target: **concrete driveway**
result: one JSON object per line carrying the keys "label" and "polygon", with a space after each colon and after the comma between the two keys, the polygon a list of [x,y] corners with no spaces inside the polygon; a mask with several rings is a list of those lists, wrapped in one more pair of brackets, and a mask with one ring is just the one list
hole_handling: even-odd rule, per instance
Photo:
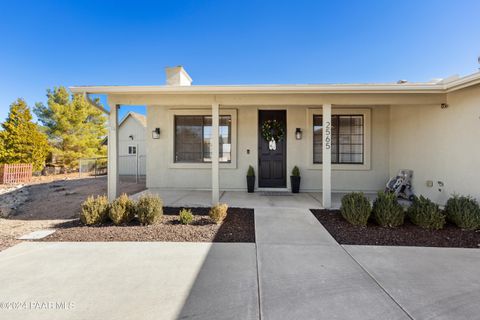
{"label": "concrete driveway", "polygon": [[254,244],[132,242],[70,243],[33,242],[21,244],[0,253],[0,319],[174,319],[181,318],[196,319],[258,319],[257,272]]}
{"label": "concrete driveway", "polygon": [[112,242],[102,243],[23,243],[0,253],[0,319],[261,319],[476,319],[480,313],[480,250],[470,249],[340,246],[306,208],[255,208],[256,243],[213,243]]}
{"label": "concrete driveway", "polygon": [[344,246],[347,251],[392,298],[414,319],[480,319],[480,249],[445,248],[403,247],[364,246]]}

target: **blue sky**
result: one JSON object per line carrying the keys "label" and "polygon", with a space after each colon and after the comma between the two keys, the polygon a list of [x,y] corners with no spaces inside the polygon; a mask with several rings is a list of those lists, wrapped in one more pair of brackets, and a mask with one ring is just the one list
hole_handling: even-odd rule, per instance
{"label": "blue sky", "polygon": [[184,65],[196,84],[307,83],[389,82],[401,79],[420,81],[457,74],[464,75],[478,71],[477,58],[480,54],[480,1],[313,1],[197,1],[24,1],[0,1],[0,120],[6,116],[10,103],[18,97],[24,97],[32,107],[36,101],[45,101],[45,89],[61,85],[152,85],[165,83],[164,66]]}

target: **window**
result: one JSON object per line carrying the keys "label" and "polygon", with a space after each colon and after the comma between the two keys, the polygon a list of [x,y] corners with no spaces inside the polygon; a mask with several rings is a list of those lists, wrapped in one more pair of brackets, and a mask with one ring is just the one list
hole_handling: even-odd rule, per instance
{"label": "window", "polygon": [[[332,138],[331,161],[334,164],[364,164],[364,120],[363,115],[332,115]],[[322,143],[323,139],[322,132],[322,115],[313,115],[313,162],[317,164],[322,163]]]}
{"label": "window", "polygon": [[131,155],[135,155],[137,153],[136,146],[128,146],[128,154]]}
{"label": "window", "polygon": [[[175,154],[174,163],[198,163],[211,162],[211,146],[212,116],[183,116],[175,115]],[[231,162],[231,116],[219,116],[219,162],[227,163]]]}

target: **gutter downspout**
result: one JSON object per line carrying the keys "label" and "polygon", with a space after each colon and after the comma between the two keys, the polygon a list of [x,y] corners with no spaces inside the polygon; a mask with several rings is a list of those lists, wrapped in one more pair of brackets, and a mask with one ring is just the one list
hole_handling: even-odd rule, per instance
{"label": "gutter downspout", "polygon": [[83,92],[83,96],[87,101],[90,104],[94,107],[100,110],[109,116],[110,112],[101,106],[97,105],[92,99],[91,101],[90,94],[87,92]]}

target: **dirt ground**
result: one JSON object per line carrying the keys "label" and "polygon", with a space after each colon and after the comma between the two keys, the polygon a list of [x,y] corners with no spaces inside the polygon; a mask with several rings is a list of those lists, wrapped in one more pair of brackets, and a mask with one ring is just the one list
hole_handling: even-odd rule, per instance
{"label": "dirt ground", "polygon": [[[3,216],[8,218],[0,218],[0,251],[19,242],[16,238],[35,230],[49,228],[77,217],[80,211],[80,204],[90,195],[96,195],[107,194],[107,183],[106,176],[100,177],[81,177],[77,174],[72,174],[41,177],[35,177],[31,183],[15,187],[9,186],[0,186],[0,208]],[[145,189],[145,180],[137,184],[132,177],[120,177],[120,192],[130,194],[136,193]]]}

